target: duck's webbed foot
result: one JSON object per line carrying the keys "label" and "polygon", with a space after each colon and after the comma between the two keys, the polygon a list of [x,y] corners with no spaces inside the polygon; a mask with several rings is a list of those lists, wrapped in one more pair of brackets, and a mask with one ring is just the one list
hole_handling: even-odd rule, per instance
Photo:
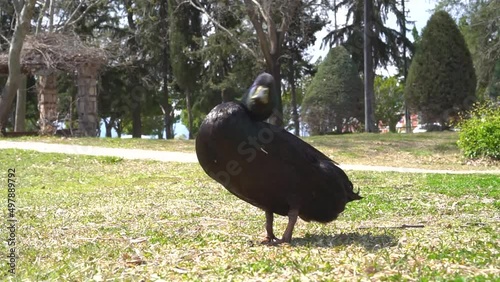
{"label": "duck's webbed foot", "polygon": [[273,223],[274,217],[272,212],[265,211],[266,219],[266,226],[265,224],[267,234],[265,238],[261,243],[261,244],[265,244],[267,245],[271,244],[278,238],[274,235],[273,228]]}
{"label": "duck's webbed foot", "polygon": [[289,211],[288,216],[289,219],[287,227],[283,235],[282,239],[278,239],[273,232],[273,212],[266,212],[266,227],[267,235],[264,241],[262,241],[262,244],[271,245],[278,245],[284,243],[290,243],[291,241],[293,230],[298,218],[298,209],[293,209]]}

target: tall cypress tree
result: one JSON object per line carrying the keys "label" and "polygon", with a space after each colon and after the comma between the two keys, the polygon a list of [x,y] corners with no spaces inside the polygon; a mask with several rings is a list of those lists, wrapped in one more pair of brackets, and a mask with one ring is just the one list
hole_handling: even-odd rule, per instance
{"label": "tall cypress tree", "polygon": [[457,112],[468,108],[475,99],[476,77],[470,53],[463,37],[454,21],[446,11],[437,11],[429,20],[423,31],[421,39],[411,65],[406,83],[405,95],[411,109],[422,112],[422,119],[424,123],[440,122],[443,126],[447,126],[449,118],[455,116]]}
{"label": "tall cypress tree", "polygon": [[357,70],[357,66],[351,58],[347,50],[341,45],[330,50],[326,58],[321,64],[308,89],[302,105],[302,110],[304,119],[308,125],[312,135],[331,133],[333,129],[338,133],[342,133],[343,128],[352,117],[362,121],[363,115],[363,84]]}
{"label": "tall cypress tree", "polygon": [[196,39],[201,37],[201,16],[199,11],[188,3],[174,0],[169,0],[168,4],[170,23],[170,58],[175,82],[185,94],[185,105],[188,116],[188,122],[189,138],[193,139],[193,119],[192,108],[194,91],[196,90],[201,69],[201,63],[193,54],[199,47]]}

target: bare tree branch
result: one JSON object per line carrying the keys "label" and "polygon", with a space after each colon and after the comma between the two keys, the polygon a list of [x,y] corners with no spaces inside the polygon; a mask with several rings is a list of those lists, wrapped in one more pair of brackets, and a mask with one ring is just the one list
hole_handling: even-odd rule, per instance
{"label": "bare tree branch", "polygon": [[268,23],[272,21],[268,13],[270,8],[270,3],[266,1],[266,9],[265,11],[257,0],[251,0],[247,1],[244,2],[246,2],[248,7],[251,5],[248,5],[250,1],[255,5],[266,22]]}
{"label": "bare tree branch", "polygon": [[267,37],[264,31],[263,32],[262,24],[259,20],[256,13],[251,0],[245,0],[245,3],[247,7],[247,12],[249,16],[250,20],[256,31],[260,46],[261,46],[262,52],[265,58],[266,62],[272,62],[272,60],[269,45],[268,47],[269,38],[265,38]]}
{"label": "bare tree branch", "polygon": [[[57,27],[61,27],[67,20],[68,13],[72,4],[72,2],[70,1],[64,1],[60,7],[59,8],[59,13],[61,13],[58,17],[58,21],[56,25]],[[61,28],[57,28],[58,30]]]}
{"label": "bare tree branch", "polygon": [[38,34],[40,31],[42,23],[42,20],[46,11],[48,6],[49,6],[48,3],[52,0],[46,0],[43,4],[43,5],[38,18],[36,27],[35,34]]}
{"label": "bare tree branch", "polygon": [[20,15],[22,9],[24,5],[24,1],[12,0],[13,5],[16,13],[16,15]]}
{"label": "bare tree branch", "polygon": [[103,0],[98,0],[94,2],[93,2],[89,5],[88,5],[83,13],[76,19],[72,21],[71,20],[75,15],[76,13],[83,3],[83,1],[82,1],[70,16],[67,21],[60,29],[64,29],[67,27],[75,24],[83,18],[93,6],[95,6],[105,1]]}
{"label": "bare tree branch", "polygon": [[[73,11],[69,17],[66,21],[67,22],[63,24],[62,29],[64,29],[73,18],[76,14],[82,5],[83,3],[83,1],[80,1],[80,3],[78,5]],[[82,14],[83,16],[83,13]]]}
{"label": "bare tree branch", "polygon": [[256,52],[246,44],[240,41],[233,33],[223,26],[206,11],[201,5],[199,7],[193,0],[189,0],[180,4],[187,3],[188,3],[201,12],[213,23],[219,28],[225,32],[230,36],[231,40],[233,40],[239,45],[249,52],[256,60],[260,60],[260,59]]}
{"label": "bare tree branch", "polygon": [[0,34],[1,38],[7,42],[8,44],[9,42],[9,46],[11,44],[10,40],[7,38],[2,34]]}
{"label": "bare tree branch", "polygon": [[278,44],[281,46],[283,43],[285,36],[285,35],[288,30],[294,15],[295,15],[296,10],[299,5],[301,1],[299,0],[293,0],[288,3],[287,7],[289,10],[285,13],[283,13],[283,17],[282,22],[280,28],[280,35],[278,39]]}
{"label": "bare tree branch", "polygon": [[[276,25],[274,21],[271,17],[271,4],[272,0],[264,0],[265,8],[263,12],[267,14],[263,16],[267,26],[270,49],[270,53],[273,54],[277,53],[278,51],[279,46],[281,46],[277,39],[278,38]],[[258,4],[257,0],[253,0],[251,1]]]}

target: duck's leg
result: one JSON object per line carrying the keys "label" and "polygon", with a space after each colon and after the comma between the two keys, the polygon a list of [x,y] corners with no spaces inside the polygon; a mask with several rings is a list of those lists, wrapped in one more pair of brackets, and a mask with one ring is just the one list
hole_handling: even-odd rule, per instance
{"label": "duck's leg", "polygon": [[278,243],[286,242],[284,243],[289,243],[291,242],[293,230],[295,225],[297,221],[299,212],[298,209],[290,209],[288,213],[288,222],[287,227],[283,235],[281,242]]}
{"label": "duck's leg", "polygon": [[274,216],[272,212],[265,211],[266,219],[266,226],[265,224],[267,234],[265,240],[261,243],[265,244],[269,244],[278,239],[276,237],[274,234],[273,229],[273,224]]}
{"label": "duck's leg", "polygon": [[[285,231],[283,235],[282,239],[277,239],[272,233],[273,240],[264,241],[263,243],[265,243],[269,245],[278,245],[282,243],[290,243],[291,241],[293,230],[298,218],[298,209],[292,209],[288,212],[288,216],[289,220]],[[272,212],[271,214],[271,233],[272,231]],[[266,238],[267,239],[269,238],[269,234]],[[270,221],[266,221],[267,224]],[[266,228],[266,230],[268,225],[266,224]],[[267,217],[267,212],[266,214],[266,219]]]}

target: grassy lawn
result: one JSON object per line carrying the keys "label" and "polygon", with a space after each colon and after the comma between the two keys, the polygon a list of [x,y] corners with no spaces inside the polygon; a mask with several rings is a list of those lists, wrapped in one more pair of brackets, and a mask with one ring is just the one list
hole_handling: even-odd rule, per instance
{"label": "grassy lawn", "polygon": [[[468,163],[462,157],[456,143],[459,134],[455,132],[432,132],[430,133],[408,134],[354,134],[307,137],[303,139],[311,144],[339,163],[354,164],[362,164],[433,169],[466,170],[477,170],[500,169],[500,162],[492,163]],[[42,137],[25,137],[21,138],[0,139],[12,141],[29,141],[53,143],[85,145],[107,147],[143,149],[188,152],[194,152],[194,141],[172,140],[127,139],[107,138],[70,138]]]}
{"label": "grassy lawn", "polygon": [[[500,180],[498,175],[453,175],[347,172],[365,199],[350,204],[338,221],[325,225],[299,221],[291,245],[269,247],[258,244],[264,236],[264,213],[233,196],[205,175],[197,164],[164,163],[149,161],[132,161],[111,157],[94,157],[40,153],[16,150],[0,150],[0,159],[2,178],[2,218],[7,219],[6,201],[7,167],[16,167],[17,176],[16,202],[18,259],[16,280],[77,281],[153,281],[161,278],[165,281],[310,281],[405,280],[500,281]],[[401,134],[400,151],[411,153],[415,143],[431,144],[433,135],[420,135],[421,142],[412,141]],[[362,140],[352,135],[336,138],[334,143],[344,148],[362,149]],[[395,143],[395,136],[380,137],[366,142],[379,148],[388,143]],[[1,246],[0,278],[8,271],[6,259],[7,247],[5,241]],[[452,143],[455,137],[450,133],[448,142],[437,142],[446,150],[457,150]],[[277,217],[276,230],[280,235],[286,225],[286,217]],[[308,139],[318,146],[330,147],[326,137]],[[1,227],[0,236],[6,238],[7,228]],[[405,225],[423,226],[421,228],[400,228]]]}
{"label": "grassy lawn", "polygon": [[72,138],[50,137],[36,137],[5,138],[0,138],[0,140],[13,141],[20,141],[39,142],[76,145],[95,146],[115,148],[134,149],[141,149],[152,150],[167,151],[194,152],[194,140],[170,140],[146,139],[126,138],[128,139],[112,138],[78,138],[70,137]]}

